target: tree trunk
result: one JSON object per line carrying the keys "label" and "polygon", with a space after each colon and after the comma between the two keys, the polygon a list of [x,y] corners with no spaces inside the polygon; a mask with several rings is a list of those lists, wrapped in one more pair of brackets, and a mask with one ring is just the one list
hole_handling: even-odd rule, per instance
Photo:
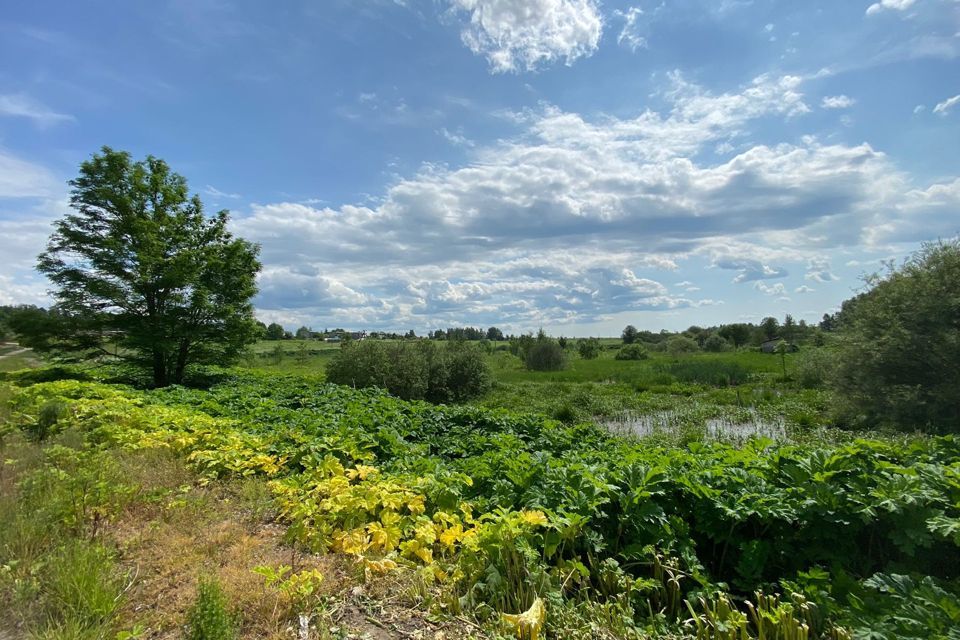
{"label": "tree trunk", "polygon": [[179,345],[176,366],[174,374],[174,384],[182,384],[186,366],[188,363],[188,358],[190,343],[188,339],[182,339]]}
{"label": "tree trunk", "polygon": [[154,387],[164,387],[168,385],[166,361],[164,353],[159,350],[153,350],[153,369]]}

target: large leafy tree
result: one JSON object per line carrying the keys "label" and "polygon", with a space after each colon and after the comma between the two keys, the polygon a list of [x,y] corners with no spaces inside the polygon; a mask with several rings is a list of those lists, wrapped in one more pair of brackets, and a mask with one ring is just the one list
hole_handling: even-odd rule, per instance
{"label": "large leafy tree", "polygon": [[891,267],[886,274],[873,276],[867,281],[873,288],[844,303],[840,319],[839,364],[833,380],[838,399],[850,412],[852,421],[864,421],[867,425],[888,424],[902,428],[949,432],[960,432],[960,239],[926,245],[898,268]]}
{"label": "large leafy tree", "polygon": [[70,182],[72,213],[55,223],[55,230],[37,266],[54,284],[55,313],[60,318],[53,341],[46,335],[47,346],[88,355],[108,353],[149,368],[156,386],[182,382],[188,363],[227,363],[257,336],[258,328],[252,313],[251,299],[256,292],[256,275],[260,269],[257,246],[232,236],[227,229],[228,211],[205,216],[200,198],[189,195],[185,178],[171,171],[165,162],[151,156],[136,163],[129,154],[105,147],[82,165],[78,177]]}

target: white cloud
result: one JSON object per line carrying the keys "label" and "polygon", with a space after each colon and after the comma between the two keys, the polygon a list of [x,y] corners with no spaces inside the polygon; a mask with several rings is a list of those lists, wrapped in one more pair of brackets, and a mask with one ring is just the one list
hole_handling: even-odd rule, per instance
{"label": "white cloud", "polygon": [[641,24],[637,21],[644,13],[639,6],[629,8],[625,11],[615,10],[614,15],[624,21],[624,24],[617,39],[618,45],[624,46],[634,52],[638,49],[647,47],[647,41],[641,32]]}
{"label": "white cloud", "polygon": [[45,292],[47,285],[35,277],[28,275],[16,278],[0,273],[0,305],[11,305],[30,304],[40,306],[49,306],[52,302],[50,298]]}
{"label": "white cloud", "polygon": [[26,95],[22,94],[0,95],[0,116],[21,117],[30,119],[38,126],[43,128],[64,122],[76,120],[73,116],[56,112]]}
{"label": "white cloud", "polygon": [[768,265],[754,259],[729,256],[715,258],[713,266],[723,269],[739,271],[733,280],[734,283],[739,283],[767,279],[773,279],[785,277],[789,275],[786,269]]}
{"label": "white cloud", "polygon": [[786,289],[784,283],[776,283],[771,286],[759,281],[754,283],[753,288],[758,291],[770,296],[784,296],[786,293]]}
{"label": "white cloud", "polygon": [[0,197],[13,198],[49,197],[62,189],[59,182],[47,168],[19,158],[0,148]]}
{"label": "white cloud", "polygon": [[845,109],[855,105],[855,100],[845,95],[838,95],[836,96],[825,96],[821,102],[821,106],[825,109]]}
{"label": "white cloud", "polygon": [[923,112],[926,108],[923,104],[919,104],[914,107],[913,112],[914,114],[918,114]]}
{"label": "white cloud", "polygon": [[953,107],[960,103],[960,93],[939,103],[934,107],[933,112],[941,115],[942,116],[946,116],[951,111]]}
{"label": "white cloud", "polygon": [[796,293],[811,293],[815,291],[814,289],[806,285],[802,285],[794,289],[795,294]]}
{"label": "white cloud", "polygon": [[486,57],[493,73],[531,71],[560,60],[569,65],[579,58],[592,55],[596,51],[604,25],[596,0],[450,0],[455,12],[467,12],[470,21],[461,33],[462,41],[476,54]]}
{"label": "white cloud", "polygon": [[456,146],[468,147],[472,147],[476,144],[466,137],[461,130],[454,132],[449,131],[445,126],[437,132],[441,135],[450,143]]}
{"label": "white cloud", "polygon": [[[955,224],[956,205],[960,204],[960,182],[918,188],[870,145],[823,144],[811,136],[792,144],[752,145],[743,137],[753,119],[802,115],[805,109],[800,79],[760,77],[738,92],[711,94],[673,74],[664,97],[670,105],[662,112],[645,111],[631,118],[587,117],[548,106],[514,115],[523,133],[473,150],[470,163],[460,167],[425,165],[416,175],[396,181],[375,204],[323,208],[294,203],[260,204],[234,223],[237,233],[263,245],[263,261],[273,269],[263,280],[258,307],[278,313],[308,312],[345,326],[442,326],[450,322],[495,323],[520,329],[595,321],[629,309],[676,309],[707,304],[690,290],[681,295],[670,295],[651,270],[675,270],[681,261],[698,255],[717,268],[733,270],[735,282],[763,282],[787,276],[791,264],[805,266],[809,280],[826,281],[836,278],[821,255],[833,248],[871,246]],[[700,153],[720,140],[735,140],[739,154],[722,161],[709,161]]]}
{"label": "white cloud", "polygon": [[806,277],[804,278],[822,283],[826,282],[835,281],[839,279],[836,275],[832,273],[830,262],[824,258],[813,258],[808,261]]}
{"label": "white cloud", "polygon": [[217,198],[221,198],[238,199],[242,197],[242,194],[230,193],[224,192],[218,189],[211,185],[205,185],[204,193],[212,197]]}
{"label": "white cloud", "polygon": [[880,1],[870,5],[866,11],[866,16],[875,15],[886,10],[905,11],[915,4],[916,0],[880,0]]}

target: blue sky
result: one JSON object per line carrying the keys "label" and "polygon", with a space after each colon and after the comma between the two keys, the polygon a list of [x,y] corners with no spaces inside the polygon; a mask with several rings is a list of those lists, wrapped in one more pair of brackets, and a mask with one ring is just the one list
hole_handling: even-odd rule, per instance
{"label": "blue sky", "polygon": [[272,3],[217,0],[50,2],[9,3],[0,16],[0,303],[48,303],[46,283],[31,270],[54,220],[65,213],[69,181],[82,161],[104,145],[166,159],[213,210],[230,208],[235,232],[262,245],[263,271],[256,305],[261,319],[296,326],[416,330],[467,324],[578,335],[617,334],[626,323],[655,330],[793,315],[814,322],[862,286],[860,277],[930,241],[960,232],[960,2],[956,0],[807,1],[695,0],[626,2],[587,0],[336,0]]}

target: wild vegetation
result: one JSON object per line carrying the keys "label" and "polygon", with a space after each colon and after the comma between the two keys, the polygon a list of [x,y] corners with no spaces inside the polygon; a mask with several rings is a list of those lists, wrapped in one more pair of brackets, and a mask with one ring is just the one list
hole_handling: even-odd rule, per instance
{"label": "wild vegetation", "polygon": [[[374,390],[353,390],[297,377],[227,373],[209,390],[174,388],[149,392],[95,382],[68,380],[30,384],[31,375],[16,376],[7,401],[13,423],[38,439],[76,430],[85,443],[72,449],[59,445],[43,449],[57,475],[80,487],[97,487],[79,510],[56,515],[65,525],[99,534],[126,498],[124,483],[86,480],[83,473],[111,473],[102,460],[113,452],[172,452],[186,457],[197,473],[216,481],[242,477],[266,479],[290,543],[310,552],[336,551],[354,559],[358,572],[412,572],[423,585],[426,606],[469,617],[493,634],[505,623],[500,614],[543,607],[543,632],[554,637],[590,637],[595,628],[614,638],[672,634],[700,637],[848,637],[868,631],[904,637],[944,637],[956,622],[957,528],[960,521],[960,453],[952,436],[798,444],[751,438],[742,448],[719,442],[691,441],[684,447],[616,437],[591,424],[566,425],[529,414],[404,402]],[[36,567],[14,562],[9,543],[4,548],[7,584],[22,582]],[[30,492],[49,485],[35,480],[18,483],[31,503]],[[98,457],[96,465],[62,461],[85,456]]]}

